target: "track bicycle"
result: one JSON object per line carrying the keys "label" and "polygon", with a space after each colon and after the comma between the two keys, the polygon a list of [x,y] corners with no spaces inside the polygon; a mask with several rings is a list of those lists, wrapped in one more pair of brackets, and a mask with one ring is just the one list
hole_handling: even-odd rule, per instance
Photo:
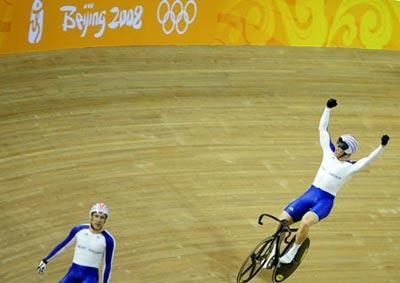
{"label": "track bicycle", "polygon": [[[288,251],[294,242],[295,238],[290,236],[299,229],[290,228],[286,220],[280,220],[274,216],[269,214],[262,214],[259,216],[258,223],[263,226],[263,218],[268,217],[280,223],[279,227],[275,233],[261,241],[251,252],[246,259],[241,267],[237,276],[237,283],[244,283],[248,282],[258,274],[261,270],[266,269],[272,270],[272,281],[275,283],[281,282],[285,280],[297,269],[307,252],[310,244],[309,237],[304,241],[292,262],[288,264],[279,263],[279,258]],[[283,241],[287,244],[281,253],[281,244]]]}

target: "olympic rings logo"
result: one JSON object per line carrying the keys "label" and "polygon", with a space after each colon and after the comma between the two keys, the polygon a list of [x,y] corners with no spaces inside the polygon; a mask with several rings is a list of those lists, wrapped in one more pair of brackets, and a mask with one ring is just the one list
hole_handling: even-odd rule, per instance
{"label": "olympic rings logo", "polygon": [[[180,0],[175,0],[171,6],[169,0],[162,0],[159,4],[157,10],[157,20],[161,25],[164,33],[168,35],[172,33],[175,30],[180,35],[184,34],[187,30],[190,24],[192,24],[196,17],[197,13],[197,6],[195,0],[188,0],[184,6],[183,2]],[[160,14],[164,12],[163,16]],[[162,11],[166,9],[166,11]]]}

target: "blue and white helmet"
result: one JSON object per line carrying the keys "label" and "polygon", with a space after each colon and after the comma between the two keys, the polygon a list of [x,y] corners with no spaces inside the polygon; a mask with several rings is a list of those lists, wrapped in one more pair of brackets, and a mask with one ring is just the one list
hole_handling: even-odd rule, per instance
{"label": "blue and white helmet", "polygon": [[344,143],[345,143],[349,146],[348,147],[344,152],[347,154],[351,154],[355,153],[358,149],[359,146],[357,141],[354,137],[349,134],[347,134],[340,136],[340,137]]}
{"label": "blue and white helmet", "polygon": [[90,218],[94,212],[104,214],[108,219],[109,213],[108,207],[104,204],[106,203],[97,203],[93,205],[90,210]]}

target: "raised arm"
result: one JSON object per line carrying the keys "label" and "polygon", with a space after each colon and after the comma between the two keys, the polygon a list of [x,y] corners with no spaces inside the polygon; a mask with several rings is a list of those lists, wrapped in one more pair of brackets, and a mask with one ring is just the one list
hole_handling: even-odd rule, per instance
{"label": "raised arm", "polygon": [[335,99],[329,99],[327,103],[323,113],[320,120],[319,126],[320,140],[320,144],[325,154],[326,151],[331,151],[330,144],[330,137],[328,131],[327,132],[329,121],[331,109],[337,105],[337,103]]}
{"label": "raised arm", "polygon": [[363,158],[356,162],[352,167],[353,174],[354,173],[364,168],[368,165],[374,160],[376,159],[383,153],[384,149],[384,148],[387,144],[390,138],[389,136],[385,135],[381,137],[381,144],[373,151],[366,157]]}

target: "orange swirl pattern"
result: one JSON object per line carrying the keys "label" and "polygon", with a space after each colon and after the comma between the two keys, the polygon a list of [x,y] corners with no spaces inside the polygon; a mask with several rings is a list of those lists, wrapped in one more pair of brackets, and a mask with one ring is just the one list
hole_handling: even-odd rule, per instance
{"label": "orange swirl pattern", "polygon": [[12,16],[12,10],[13,6],[12,4],[12,0],[0,0],[0,47],[8,32],[10,32],[11,28]]}
{"label": "orange swirl pattern", "polygon": [[392,0],[340,0],[336,1],[327,0],[233,0],[226,5],[218,16],[216,40],[223,44],[276,45],[301,46],[317,46],[400,50],[400,1]]}
{"label": "orange swirl pattern", "polygon": [[102,46],[155,45],[266,45],[332,47],[400,50],[400,0],[217,0],[119,0],[109,1],[79,0],[0,0],[0,54]]}

